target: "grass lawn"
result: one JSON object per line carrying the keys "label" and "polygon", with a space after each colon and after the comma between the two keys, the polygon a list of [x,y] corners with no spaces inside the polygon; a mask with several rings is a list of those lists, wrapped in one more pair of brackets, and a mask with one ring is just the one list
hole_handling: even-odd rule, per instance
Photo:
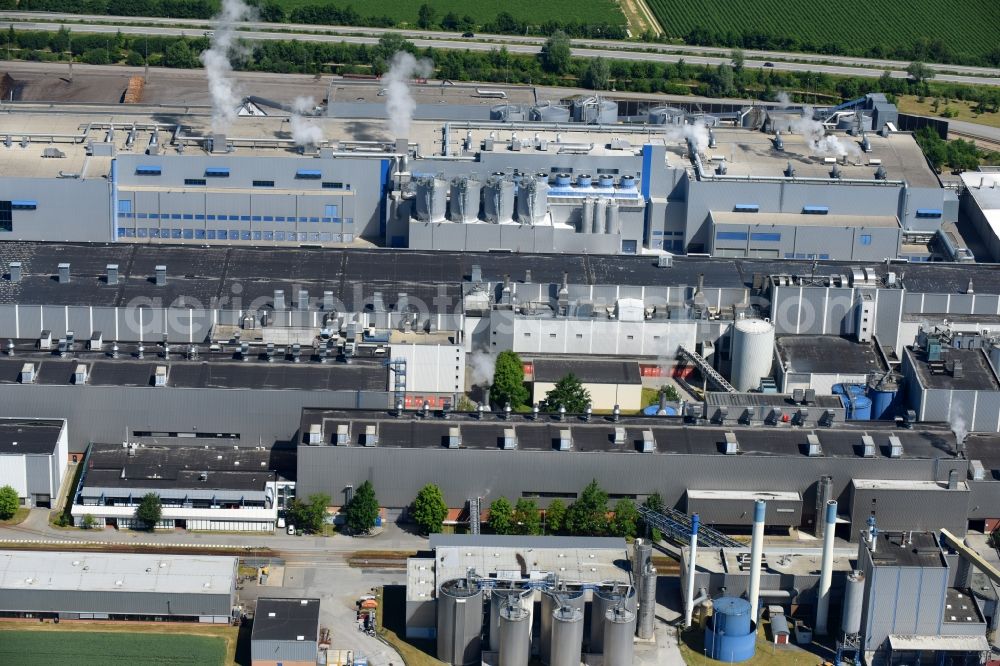
{"label": "grass lawn", "polygon": [[[796,645],[775,645],[769,641],[765,633],[768,621],[764,620],[758,633],[756,653],[753,658],[740,663],[745,666],[817,666],[828,661],[819,655]],[[705,656],[703,643],[704,631],[696,627],[683,633],[680,646],[683,659],[690,666],[718,666],[719,662]],[[818,646],[809,646],[821,650]]]}
{"label": "grass lawn", "polygon": [[24,666],[46,666],[63,663],[79,666],[123,666],[137,664],[156,666],[225,666],[234,663],[237,628],[170,623],[155,626],[116,624],[29,624],[21,622],[0,623],[0,663]]}
{"label": "grass lawn", "polygon": [[898,98],[898,107],[901,113],[916,114],[950,120],[940,115],[947,107],[959,112],[953,119],[995,127],[1000,127],[1000,113],[989,113],[979,114],[975,112],[977,103],[958,100],[951,100],[945,103],[944,98],[940,100],[938,111],[933,110],[934,97],[925,97],[923,102],[919,102],[916,96],[903,95]]}
{"label": "grass lawn", "polygon": [[19,507],[11,518],[3,520],[0,520],[0,526],[13,526],[21,523],[29,516],[30,509],[23,507]]}

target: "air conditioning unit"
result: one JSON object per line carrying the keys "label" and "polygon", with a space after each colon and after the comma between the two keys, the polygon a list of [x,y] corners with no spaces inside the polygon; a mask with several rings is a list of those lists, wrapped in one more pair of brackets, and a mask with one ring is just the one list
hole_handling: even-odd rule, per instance
{"label": "air conditioning unit", "polygon": [[811,457],[823,456],[823,450],[817,435],[811,433],[807,435],[807,443],[808,455]]}
{"label": "air conditioning unit", "polygon": [[731,432],[727,432],[725,435],[725,454],[730,455],[734,455],[740,453],[740,448],[735,433]]}
{"label": "air conditioning unit", "polygon": [[862,456],[866,458],[871,458],[875,457],[876,451],[876,446],[873,438],[868,435],[862,435]]}

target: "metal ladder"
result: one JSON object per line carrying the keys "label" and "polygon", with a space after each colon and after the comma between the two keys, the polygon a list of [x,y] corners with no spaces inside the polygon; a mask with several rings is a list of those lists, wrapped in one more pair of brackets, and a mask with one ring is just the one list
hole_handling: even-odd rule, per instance
{"label": "metal ladder", "polygon": [[468,500],[469,510],[469,522],[471,535],[479,535],[481,532],[481,499],[478,497],[473,497]]}
{"label": "metal ladder", "polygon": [[711,366],[706,359],[696,352],[688,349],[683,344],[680,348],[681,356],[695,364],[701,373],[706,377],[709,382],[722,391],[730,393],[736,393],[737,389],[731,385],[728,381]]}

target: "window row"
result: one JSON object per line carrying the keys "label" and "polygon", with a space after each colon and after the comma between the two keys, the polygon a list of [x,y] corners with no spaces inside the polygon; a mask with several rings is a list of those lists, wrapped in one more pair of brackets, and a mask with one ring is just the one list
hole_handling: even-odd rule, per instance
{"label": "window row", "polygon": [[137,238],[189,240],[252,241],[301,242],[352,242],[353,234],[339,234],[327,232],[256,231],[235,229],[199,229],[133,228],[119,227],[117,231],[118,238],[132,239]]}
{"label": "window row", "polygon": [[818,254],[814,253],[785,253],[783,258],[790,259],[810,259],[829,260],[831,255],[825,253]]}
{"label": "window row", "polygon": [[221,221],[297,223],[314,223],[353,224],[353,218],[342,218],[335,216],[298,216],[242,215],[159,213],[135,213],[119,210],[118,219],[158,220]]}

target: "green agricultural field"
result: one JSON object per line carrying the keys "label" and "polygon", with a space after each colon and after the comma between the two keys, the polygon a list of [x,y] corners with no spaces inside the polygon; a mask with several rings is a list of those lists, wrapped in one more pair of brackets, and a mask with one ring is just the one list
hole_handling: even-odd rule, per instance
{"label": "green agricultural field", "polygon": [[426,3],[435,10],[435,20],[439,21],[446,13],[453,12],[460,17],[470,15],[478,25],[490,22],[501,12],[506,12],[519,21],[539,25],[550,20],[562,22],[573,21],[580,23],[605,23],[615,25],[625,25],[625,18],[616,0],[549,0],[542,2],[535,0],[451,0],[382,0],[376,3],[353,0],[273,0],[290,14],[292,10],[305,6],[325,5],[343,8],[351,6],[362,16],[387,16],[399,23],[416,24],[419,6]]}
{"label": "green agricultural field", "polygon": [[[687,0],[646,0],[667,35],[697,43],[731,44],[742,43],[747,47],[778,48],[829,53],[841,52],[853,55],[902,55],[914,51],[914,44],[927,39],[927,45],[915,52],[928,60],[944,60],[987,63],[987,56],[999,57],[1000,11],[996,0],[891,0],[881,3],[873,3],[866,0],[837,0],[831,3],[812,0],[716,0],[700,3]],[[938,41],[951,57],[935,58],[941,48],[933,44]]]}
{"label": "green agricultural field", "polygon": [[51,666],[55,664],[71,664],[75,666],[131,666],[141,664],[145,666],[224,666],[226,659],[226,643],[223,638],[174,634],[170,635],[144,633],[106,632],[5,630],[0,633],[0,664],[16,664],[20,666]]}

